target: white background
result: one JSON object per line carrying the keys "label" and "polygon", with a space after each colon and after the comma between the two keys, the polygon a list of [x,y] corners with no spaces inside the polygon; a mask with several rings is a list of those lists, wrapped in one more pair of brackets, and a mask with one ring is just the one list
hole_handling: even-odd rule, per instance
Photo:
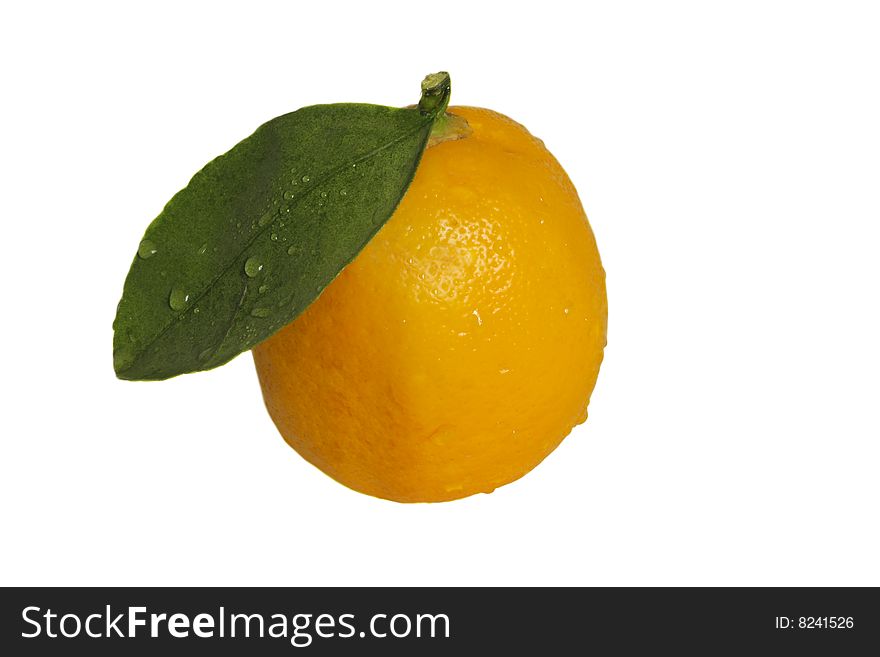
{"label": "white background", "polygon": [[[880,84],[880,22],[875,4],[851,2],[493,3],[444,1],[440,3],[143,3],[141,10],[119,3],[4,3],[0,24],[2,62],[0,236],[2,243],[2,452],[0,456],[0,584],[335,585],[339,584],[880,585],[878,502],[880,363]],[[360,101],[402,106],[417,101],[420,78],[441,68],[453,73],[453,103],[495,108],[522,122],[554,152],[580,190],[608,273],[609,343],[588,419],[533,474],[494,493],[438,505],[399,505],[352,493],[303,461],[279,437],[263,407],[250,355],[212,372],[151,384],[116,381],[111,364],[111,323],[127,269],[144,228],[196,170],[272,117],[315,102]]]}

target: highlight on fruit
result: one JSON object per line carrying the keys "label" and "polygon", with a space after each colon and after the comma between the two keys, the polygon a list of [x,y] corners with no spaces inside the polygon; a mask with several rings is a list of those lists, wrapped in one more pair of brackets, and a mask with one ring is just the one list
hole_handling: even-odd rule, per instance
{"label": "highlight on fruit", "polygon": [[542,142],[513,120],[489,109],[449,106],[451,86],[447,72],[426,76],[418,105],[402,108],[353,103],[310,106],[272,119],[193,176],[149,226],[137,246],[114,321],[113,363],[117,377],[129,380],[159,380],[219,366],[251,349],[267,409],[284,440],[308,461],[344,485],[369,495],[399,502],[439,502],[490,492],[525,475],[555,449],[574,426],[584,421],[606,344],[607,308],[604,273],[594,236],[573,183]]}

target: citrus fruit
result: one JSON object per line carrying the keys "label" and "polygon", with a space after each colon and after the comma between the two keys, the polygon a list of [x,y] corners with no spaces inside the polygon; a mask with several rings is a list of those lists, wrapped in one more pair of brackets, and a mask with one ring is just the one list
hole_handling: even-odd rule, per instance
{"label": "citrus fruit", "polygon": [[400,502],[446,501],[493,490],[526,474],[554,450],[575,425],[584,422],[606,343],[607,306],[604,274],[594,237],[575,189],[559,162],[523,126],[500,114],[484,109],[457,107],[448,111],[466,120],[473,132],[460,139],[443,141],[427,148],[409,189],[391,219],[348,266],[297,319],[252,350],[267,409],[284,439],[304,458],[341,483],[363,493]]}

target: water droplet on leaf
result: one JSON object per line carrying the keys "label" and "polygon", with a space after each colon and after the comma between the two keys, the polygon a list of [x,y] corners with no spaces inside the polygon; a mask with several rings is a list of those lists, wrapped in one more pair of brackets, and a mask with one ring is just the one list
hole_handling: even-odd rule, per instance
{"label": "water droplet on leaf", "polygon": [[251,311],[251,315],[255,317],[262,318],[268,317],[271,313],[270,309],[266,308],[259,307],[255,308]]}
{"label": "water droplet on leaf", "polygon": [[185,308],[189,300],[189,295],[186,291],[179,287],[175,286],[171,291],[169,297],[169,304],[172,309],[177,311],[182,310]]}
{"label": "water droplet on leaf", "polygon": [[310,180],[310,176],[306,175],[303,175],[301,179],[303,183],[308,183]]}
{"label": "water droplet on leaf", "polygon": [[150,240],[143,240],[140,244],[138,250],[138,256],[143,259],[147,259],[153,255],[157,252],[157,248],[155,244]]}
{"label": "water droplet on leaf", "polygon": [[244,266],[244,270],[247,276],[252,278],[257,276],[262,270],[264,265],[260,259],[256,256],[248,258]]}

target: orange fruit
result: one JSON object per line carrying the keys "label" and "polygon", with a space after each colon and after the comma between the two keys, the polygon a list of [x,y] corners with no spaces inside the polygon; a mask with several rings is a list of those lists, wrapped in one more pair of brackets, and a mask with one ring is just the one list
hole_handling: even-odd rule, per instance
{"label": "orange fruit", "polygon": [[468,137],[427,147],[411,186],[389,222],[297,320],[252,350],[267,409],[285,440],[304,458],[341,483],[363,493],[400,502],[445,501],[495,489],[528,473],[556,447],[574,426],[584,421],[606,342],[607,307],[604,274],[594,237],[575,189],[559,162],[523,126],[500,114],[484,109],[457,107],[448,111],[466,119],[473,131]]}

